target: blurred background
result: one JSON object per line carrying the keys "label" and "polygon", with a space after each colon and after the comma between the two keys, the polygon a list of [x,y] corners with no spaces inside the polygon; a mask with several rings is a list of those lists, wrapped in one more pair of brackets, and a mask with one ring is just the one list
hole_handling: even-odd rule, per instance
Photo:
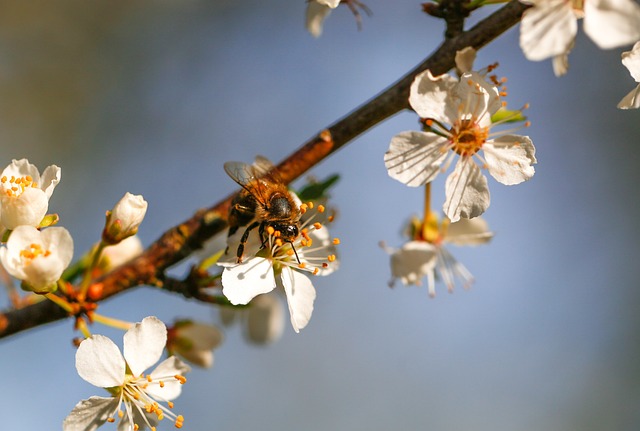
{"label": "blurred background", "polygon": [[[341,269],[330,277],[313,278],[318,295],[308,327],[295,335],[287,320],[281,340],[265,347],[247,343],[239,326],[227,328],[212,370],[195,369],[176,404],[188,430],[472,430],[476,431],[633,430],[640,429],[640,284],[638,210],[640,111],[618,111],[615,104],[636,85],[620,61],[621,49],[600,52],[581,32],[571,55],[569,75],[555,79],[550,62],[527,62],[519,49],[517,26],[478,54],[477,67],[499,61],[498,75],[508,77],[510,107],[529,103],[530,134],[537,148],[538,164],[532,181],[508,188],[489,178],[492,201],[485,218],[496,235],[490,245],[449,249],[477,278],[473,288],[448,294],[442,284],[433,300],[424,287],[389,289],[388,255],[377,246],[381,239],[391,246],[402,245],[401,228],[410,216],[422,212],[422,189],[411,189],[389,178],[382,159],[393,134],[418,128],[416,115],[405,112],[374,128],[312,170],[319,178],[338,172],[342,179],[331,195],[340,213],[331,234],[340,237]],[[221,168],[228,159],[250,162],[257,153],[278,162],[309,138],[389,85],[431,53],[442,39],[443,24],[421,13],[419,1],[366,0],[374,15],[364,17],[361,32],[347,7],[338,7],[327,20],[322,37],[315,39],[304,30],[305,0],[61,1],[0,1],[0,168],[24,156],[41,169],[53,163],[62,168],[62,178],[49,205],[74,236],[77,257],[99,239],[105,212],[127,191],[144,196],[150,205],[139,235],[147,246],[165,230],[237,189]],[[0,364],[5,371],[0,396],[3,430],[56,430],[78,400],[106,393],[82,380],[75,372],[72,321],[62,321],[0,341]],[[100,305],[101,313],[134,322],[153,314],[170,323],[176,316],[219,323],[219,310],[144,286]],[[439,207],[444,199],[444,175],[434,183],[434,206]],[[120,346],[122,333],[95,324],[93,332],[108,335]]]}

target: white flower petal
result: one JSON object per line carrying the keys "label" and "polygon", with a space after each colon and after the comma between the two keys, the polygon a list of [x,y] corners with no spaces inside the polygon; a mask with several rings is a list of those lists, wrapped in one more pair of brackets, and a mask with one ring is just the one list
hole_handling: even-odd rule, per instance
{"label": "white flower petal", "polygon": [[432,181],[438,174],[441,166],[447,156],[447,140],[437,135],[414,131],[406,131],[394,136],[391,141],[389,148],[384,157],[385,165],[388,171],[389,176],[411,187],[417,187]]}
{"label": "white flower petal", "polygon": [[223,271],[222,277],[223,293],[233,305],[246,304],[257,295],[269,292],[275,288],[276,286],[272,264],[269,260],[259,257],[252,257],[232,267],[226,267]]}
{"label": "white flower petal", "polygon": [[631,75],[636,82],[640,82],[640,41],[635,43],[631,51],[627,51],[622,53],[621,60],[623,64],[629,71]]}
{"label": "white flower petal", "polygon": [[245,332],[247,339],[254,343],[262,345],[268,344],[280,338],[284,329],[284,308],[281,302],[275,294],[267,294],[255,297],[251,302],[249,307],[246,311],[247,317]]}
{"label": "white flower petal", "polygon": [[602,49],[611,49],[632,43],[640,39],[640,6],[633,0],[588,0],[584,2],[584,22],[583,27],[586,34]]}
{"label": "white flower petal", "polygon": [[325,5],[333,9],[334,8],[335,8],[339,5],[341,0],[311,0],[311,2],[317,2],[317,3]]}
{"label": "white flower petal", "polygon": [[470,46],[456,52],[455,61],[456,67],[461,75],[467,72],[471,72],[476,56],[476,50]]}
{"label": "white flower petal", "polygon": [[76,353],[76,368],[79,375],[88,382],[96,386],[105,388],[118,386],[123,383],[125,375],[125,361],[116,345],[107,337],[97,334],[82,341]]}
{"label": "white flower petal", "polygon": [[636,109],[640,107],[640,85],[638,85],[621,100],[617,106],[618,108],[623,109]]}
{"label": "white flower petal", "polygon": [[470,157],[461,157],[458,161],[454,170],[447,179],[445,187],[446,199],[443,207],[443,211],[452,222],[456,222],[461,218],[471,218],[479,216],[489,207],[490,201],[490,196],[486,178],[482,174],[480,170]]}
{"label": "white flower petal", "polygon": [[183,375],[191,371],[190,367],[175,356],[171,356],[159,364],[150,375],[152,382],[156,382],[161,379],[164,384],[162,387],[158,384],[151,384],[147,387],[146,392],[156,399],[169,401],[175,399],[181,394],[182,386],[178,380],[173,377],[176,375]]}
{"label": "white flower petal", "polygon": [[167,340],[167,332],[165,324],[155,317],[151,316],[145,318],[140,322],[126,332],[124,336],[124,357],[133,375],[137,377],[160,359]]}
{"label": "white flower petal", "polygon": [[570,2],[562,0],[535,1],[533,7],[525,11],[521,22],[520,45],[527,59],[537,61],[569,52],[577,32],[577,19]]}
{"label": "white flower petal", "polygon": [[55,188],[59,183],[61,179],[61,168],[55,165],[51,165],[46,168],[43,173],[40,179],[41,183],[40,182],[39,186],[45,193],[48,199],[50,198]]}
{"label": "white flower petal", "polygon": [[410,91],[409,103],[416,113],[422,118],[431,118],[446,124],[451,124],[457,119],[457,106],[453,106],[449,101],[453,94],[453,89],[458,83],[457,79],[447,74],[440,75],[434,78],[429,69],[416,76],[411,86]]}
{"label": "white flower petal", "polygon": [[63,431],[92,431],[104,424],[109,417],[112,417],[118,406],[118,399],[111,397],[107,398],[94,396],[79,402],[65,419],[63,423]]}
{"label": "white flower petal", "polygon": [[[453,92],[455,96],[465,108],[464,113],[458,113],[458,116],[464,119],[476,117],[480,126],[485,127],[490,126],[491,122],[490,117],[501,108],[502,104],[497,87],[489,82],[480,74],[476,72],[466,72],[461,76],[459,84],[455,86]],[[457,108],[460,104],[448,102]]]}
{"label": "white flower petal", "polygon": [[481,217],[477,217],[472,219],[461,219],[457,222],[449,224],[444,239],[445,242],[461,246],[467,246],[483,244],[488,242],[493,237],[493,233],[489,230],[487,222]]}
{"label": "white flower petal", "polygon": [[313,36],[317,38],[322,34],[323,26],[324,21],[329,15],[332,9],[325,5],[319,3],[315,1],[309,1],[307,5],[306,14],[306,23],[305,25],[308,32]]}
{"label": "white flower petal", "polygon": [[305,275],[288,267],[283,267],[280,279],[286,295],[289,308],[292,326],[296,333],[297,333],[307,325],[311,317],[313,310],[313,304],[316,297],[316,293],[310,279]]}
{"label": "white flower petal", "polygon": [[433,273],[436,262],[436,247],[431,244],[424,241],[410,241],[403,245],[401,249],[394,251],[391,255],[391,271],[393,279],[399,278],[404,285],[420,285],[423,277]]}
{"label": "white flower petal", "polygon": [[44,191],[38,188],[27,187],[19,196],[3,196],[1,201],[2,209],[0,222],[8,229],[14,229],[21,225],[38,226],[46,214],[48,209],[48,199]]}
{"label": "white flower petal", "polygon": [[483,145],[484,156],[490,174],[499,182],[506,185],[514,185],[530,179],[534,175],[535,171],[533,166],[536,162],[535,153],[535,148],[530,138],[526,136],[508,135],[504,135],[492,142],[488,142]]}

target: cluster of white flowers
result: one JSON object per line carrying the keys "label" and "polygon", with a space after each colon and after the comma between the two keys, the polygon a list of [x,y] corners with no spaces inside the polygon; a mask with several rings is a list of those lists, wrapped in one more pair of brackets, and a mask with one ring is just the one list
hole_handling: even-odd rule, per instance
{"label": "cluster of white flowers", "polygon": [[54,165],[47,167],[41,176],[36,167],[26,159],[14,160],[5,168],[0,176],[0,229],[3,237],[9,236],[4,247],[0,247],[0,261],[8,273],[21,281],[24,289],[43,294],[53,291],[57,288],[57,281],[71,261],[73,254],[73,240],[68,231],[61,227],[50,227],[40,230],[47,214],[50,199],[56,186],[61,180],[61,169]]}
{"label": "cluster of white flowers", "polygon": [[233,305],[248,305],[256,297],[270,292],[277,288],[285,293],[289,309],[292,327],[296,332],[305,327],[311,318],[316,292],[309,276],[319,275],[324,276],[330,274],[338,268],[338,261],[336,257],[336,246],[339,242],[338,238],[331,239],[326,224],[318,221],[320,215],[324,213],[324,206],[303,205],[306,210],[298,237],[290,243],[281,241],[278,232],[268,227],[266,240],[260,237],[258,229],[254,229],[250,234],[244,247],[246,258],[239,264],[235,253],[241,240],[242,229],[228,238],[227,252],[217,263],[224,268],[222,275],[223,293]]}
{"label": "cluster of white flowers", "polygon": [[[49,200],[61,178],[61,169],[54,165],[47,167],[41,175],[36,167],[24,159],[12,161],[4,170],[0,176],[0,234],[6,242],[5,246],[0,247],[0,261],[7,272],[14,277],[22,281],[22,287],[26,290],[41,294],[51,293],[57,289],[57,282],[70,263],[73,256],[73,239],[68,230],[62,227],[48,227],[57,222],[57,215],[47,216]],[[141,248],[134,240],[121,247],[121,241],[134,235],[146,212],[147,204],[141,197],[127,193],[108,215],[103,237],[106,244],[112,245],[107,258],[112,266],[139,253]]]}

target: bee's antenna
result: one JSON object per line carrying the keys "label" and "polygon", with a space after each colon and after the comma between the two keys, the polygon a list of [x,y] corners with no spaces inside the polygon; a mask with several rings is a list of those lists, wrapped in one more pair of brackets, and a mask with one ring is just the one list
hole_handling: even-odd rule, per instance
{"label": "bee's antenna", "polygon": [[294,253],[296,257],[296,259],[299,265],[301,263],[299,258],[297,252],[293,243],[293,241],[289,241],[289,242]]}

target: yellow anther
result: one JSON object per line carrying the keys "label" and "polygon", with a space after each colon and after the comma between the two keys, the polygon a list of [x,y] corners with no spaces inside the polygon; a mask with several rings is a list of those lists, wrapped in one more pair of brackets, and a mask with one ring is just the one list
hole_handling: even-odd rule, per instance
{"label": "yellow anther", "polygon": [[138,424],[134,424],[134,431],[138,431],[139,429],[139,428]]}
{"label": "yellow anther", "polygon": [[159,385],[162,389],[165,385],[163,381],[159,381]]}
{"label": "yellow anther", "polygon": [[333,254],[327,256],[327,260],[330,262],[334,262],[336,260],[336,256]]}
{"label": "yellow anther", "polygon": [[302,269],[306,268],[306,263],[304,262],[302,262],[298,264],[298,268]]}
{"label": "yellow anther", "polygon": [[300,205],[300,212],[303,214],[307,211],[308,207],[308,205],[303,203],[303,204]]}
{"label": "yellow anther", "polygon": [[148,404],[144,406],[144,410],[145,409],[147,413],[151,413],[153,410],[153,406],[150,404]]}
{"label": "yellow anther", "polygon": [[180,375],[176,375],[173,377],[181,383],[179,384],[183,384],[186,383],[187,379],[184,376]]}
{"label": "yellow anther", "polygon": [[162,413],[158,413],[157,417],[159,421],[163,420],[164,418],[164,414]]}
{"label": "yellow anther", "polygon": [[176,418],[175,423],[175,427],[178,428],[182,428],[184,420],[184,418],[182,415],[178,415]]}
{"label": "yellow anther", "polygon": [[307,203],[307,205],[309,209],[313,209],[314,207],[314,203],[310,201],[310,202]]}
{"label": "yellow anther", "polygon": [[0,178],[0,180],[3,184],[4,183],[7,181],[7,177],[6,176],[2,176],[2,178]]}
{"label": "yellow anther", "polygon": [[319,205],[317,209],[317,210],[319,213],[323,213],[325,211],[325,207],[323,205]]}
{"label": "yellow anther", "polygon": [[334,238],[333,240],[333,244],[335,245],[339,245],[340,243],[340,239],[338,238]]}
{"label": "yellow anther", "polygon": [[300,240],[300,244],[303,248],[304,247],[308,246],[308,240],[303,238],[303,239]]}
{"label": "yellow anther", "polygon": [[168,401],[167,403],[169,408],[173,409],[174,405],[175,404],[171,401]]}
{"label": "yellow anther", "polygon": [[119,418],[123,418],[124,414],[122,411],[123,410],[118,410],[118,416]]}
{"label": "yellow anther", "polygon": [[267,228],[267,232],[269,235],[273,235],[275,231],[275,230],[272,226],[268,226]]}
{"label": "yellow anther", "polygon": [[275,236],[276,238],[281,236],[281,232],[277,230],[273,233],[274,238]]}
{"label": "yellow anther", "polygon": [[290,250],[287,250],[286,254],[289,256],[293,256],[294,255],[294,251],[292,249],[288,249]]}
{"label": "yellow anther", "polygon": [[317,222],[313,224],[314,228],[316,229],[320,229],[322,226],[322,224],[318,222]]}
{"label": "yellow anther", "polygon": [[150,375],[148,375],[147,374],[146,379],[148,382],[152,382],[152,379]]}
{"label": "yellow anther", "polygon": [[333,221],[335,217],[334,215],[330,215],[328,218],[329,223],[330,222],[334,222]]}
{"label": "yellow anther", "polygon": [[115,418],[111,417],[109,417],[108,419],[107,417],[107,422],[112,423],[116,422],[115,421]]}
{"label": "yellow anther", "polygon": [[280,238],[276,238],[275,241],[275,245],[278,247],[282,247],[283,243],[282,239]]}
{"label": "yellow anther", "polygon": [[151,429],[151,431],[156,431],[156,427],[152,426]]}
{"label": "yellow anther", "polygon": [[314,268],[313,273],[313,275],[317,275],[319,271],[319,268],[315,267],[317,268]]}

